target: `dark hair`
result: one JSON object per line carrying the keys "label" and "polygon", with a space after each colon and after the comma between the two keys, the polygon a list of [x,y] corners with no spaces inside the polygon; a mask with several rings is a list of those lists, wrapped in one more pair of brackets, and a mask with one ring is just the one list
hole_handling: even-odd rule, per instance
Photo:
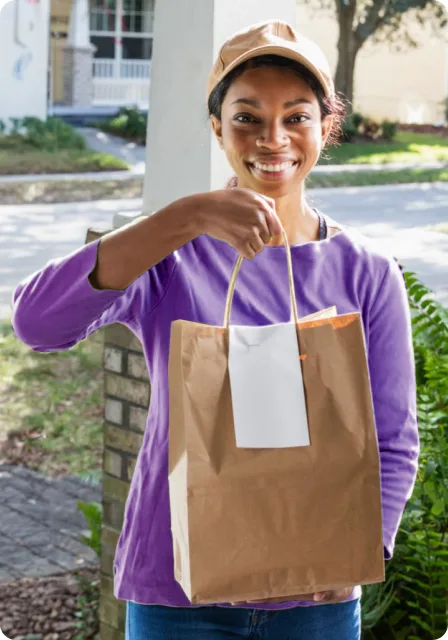
{"label": "dark hair", "polygon": [[340,141],[342,134],[342,127],[346,114],[346,103],[342,96],[337,94],[332,98],[327,97],[319,80],[309,69],[300,63],[282,56],[274,55],[260,55],[241,64],[234,69],[217,84],[209,96],[208,103],[209,118],[212,114],[221,121],[221,111],[222,105],[229,88],[235,79],[249,69],[261,67],[271,67],[291,69],[307,82],[317,98],[320,108],[322,120],[327,115],[333,115],[333,123],[331,131],[326,141],[325,148]]}

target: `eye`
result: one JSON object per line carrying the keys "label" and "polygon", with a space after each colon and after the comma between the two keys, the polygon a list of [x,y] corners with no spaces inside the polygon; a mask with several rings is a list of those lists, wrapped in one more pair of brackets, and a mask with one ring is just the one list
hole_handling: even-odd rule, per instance
{"label": "eye", "polygon": [[252,123],[257,122],[255,118],[249,114],[239,114],[234,117],[235,122],[246,123]]}
{"label": "eye", "polygon": [[[304,115],[305,114],[297,114],[288,119],[288,122],[292,122],[294,124],[298,123],[300,124],[309,120],[311,119],[309,117]],[[299,120],[300,118],[304,118],[304,119],[301,123]]]}

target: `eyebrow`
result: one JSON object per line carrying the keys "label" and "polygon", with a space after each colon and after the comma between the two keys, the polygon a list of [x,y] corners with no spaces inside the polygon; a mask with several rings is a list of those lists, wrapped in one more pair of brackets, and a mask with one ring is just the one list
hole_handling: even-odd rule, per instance
{"label": "eyebrow", "polygon": [[[254,99],[246,98],[238,98],[230,104],[246,104],[252,106],[256,108],[260,108],[261,106],[260,102]],[[312,104],[310,101],[304,98],[299,98],[292,101],[288,101],[283,104],[283,108],[287,109],[291,108],[299,104]]]}

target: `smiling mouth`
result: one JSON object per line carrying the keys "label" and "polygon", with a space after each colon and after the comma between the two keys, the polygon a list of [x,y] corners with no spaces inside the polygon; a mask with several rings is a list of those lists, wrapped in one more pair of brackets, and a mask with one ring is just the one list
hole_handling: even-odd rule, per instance
{"label": "smiling mouth", "polygon": [[253,174],[264,179],[273,180],[284,179],[291,176],[299,163],[292,161],[277,163],[262,163],[258,162],[254,163],[248,163],[248,167]]}

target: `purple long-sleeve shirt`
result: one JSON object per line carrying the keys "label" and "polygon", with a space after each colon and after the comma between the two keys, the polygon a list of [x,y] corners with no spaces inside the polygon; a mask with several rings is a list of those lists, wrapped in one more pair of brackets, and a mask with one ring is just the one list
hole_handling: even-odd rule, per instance
{"label": "purple long-sleeve shirt", "polygon": [[[168,365],[170,326],[174,320],[181,319],[222,326],[229,280],[238,254],[230,245],[206,235],[200,235],[160,261],[123,290],[97,290],[87,280],[96,263],[99,239],[61,258],[52,260],[20,283],[13,294],[13,326],[17,336],[34,350],[45,352],[68,349],[102,326],[116,322],[126,325],[140,340],[143,346],[151,383],[151,400],[146,427],[127,499],[123,524],[114,559],[114,593],[117,598],[145,604],[192,606],[174,577],[168,482]],[[391,559],[398,527],[407,501],[411,495],[417,471],[419,444],[416,410],[416,383],[409,307],[404,282],[399,267],[392,257],[384,254],[365,237],[343,226],[340,232],[322,241],[315,241],[291,247],[299,317],[336,304],[339,315],[359,311],[364,325],[381,467],[384,554],[386,559]],[[266,247],[253,261],[244,260],[237,281],[230,321],[235,324],[265,325],[290,321],[290,305],[285,246]],[[252,608],[279,609],[295,606],[316,606],[312,601],[288,601],[283,603],[247,604]],[[361,596],[361,587],[357,584],[347,601]],[[342,227],[326,215],[329,228]]]}

